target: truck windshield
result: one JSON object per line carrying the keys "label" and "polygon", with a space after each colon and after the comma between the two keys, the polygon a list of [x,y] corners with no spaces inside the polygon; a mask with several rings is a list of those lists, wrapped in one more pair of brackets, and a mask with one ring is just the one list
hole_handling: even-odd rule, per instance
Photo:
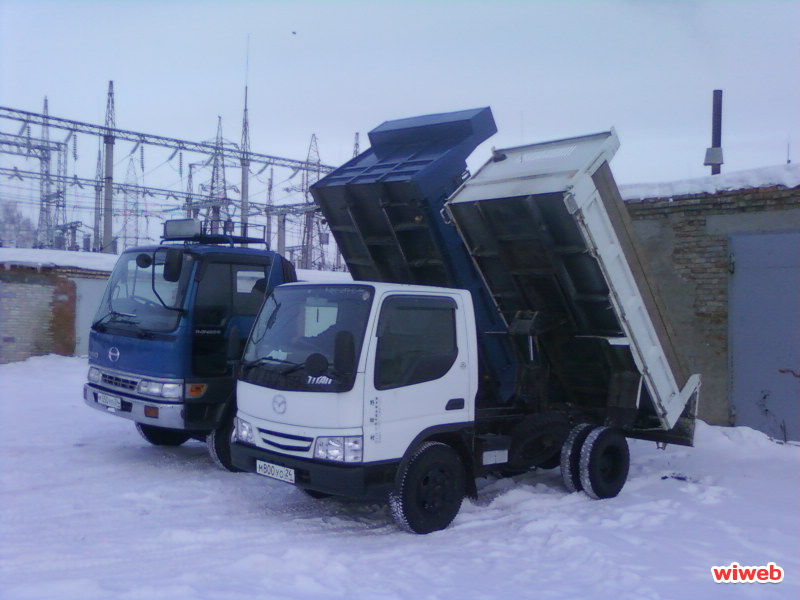
{"label": "truck windshield", "polygon": [[[163,275],[166,250],[161,249],[154,251],[136,251],[126,252],[121,255],[108,282],[94,320],[94,327],[111,327],[122,330],[165,332],[175,330],[181,314],[180,308],[182,304],[186,287],[191,274],[192,257],[184,252],[181,274],[178,281],[172,282],[165,280]],[[137,257],[145,253],[153,259],[145,268],[137,264]]]}
{"label": "truck windshield", "polygon": [[[244,380],[276,389],[303,391],[345,391],[352,388],[352,373],[339,373],[335,367],[337,345],[342,346],[342,337],[351,339],[355,354],[352,359],[357,363],[373,297],[373,290],[370,286],[352,285],[318,285],[277,287],[265,301],[254,326],[244,354],[242,376]],[[329,365],[324,373],[307,373],[306,363],[312,354],[322,354]]]}

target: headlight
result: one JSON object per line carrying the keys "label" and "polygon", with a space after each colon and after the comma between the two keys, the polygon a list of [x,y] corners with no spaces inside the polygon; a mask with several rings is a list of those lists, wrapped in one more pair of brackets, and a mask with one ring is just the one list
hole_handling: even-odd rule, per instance
{"label": "headlight", "polygon": [[162,397],[174,399],[181,398],[182,396],[182,390],[183,386],[181,384],[173,383],[164,383],[162,387],[161,393]]}
{"label": "headlight", "polygon": [[234,430],[235,440],[247,443],[254,443],[253,427],[250,423],[235,416],[234,423]]}
{"label": "headlight", "polygon": [[171,399],[181,399],[183,396],[183,384],[179,383],[163,383],[147,380],[140,380],[137,389],[138,392],[146,395],[166,398]]}
{"label": "headlight", "polygon": [[97,368],[91,367],[88,372],[87,377],[88,381],[92,383],[99,383],[102,378],[101,371]]}
{"label": "headlight", "polygon": [[138,390],[140,393],[155,396],[160,396],[162,392],[162,383],[146,380],[142,380],[138,385]]}
{"label": "headlight", "polygon": [[320,459],[343,462],[361,462],[363,459],[363,440],[362,436],[348,436],[344,437],[319,437],[316,441],[314,457]]}

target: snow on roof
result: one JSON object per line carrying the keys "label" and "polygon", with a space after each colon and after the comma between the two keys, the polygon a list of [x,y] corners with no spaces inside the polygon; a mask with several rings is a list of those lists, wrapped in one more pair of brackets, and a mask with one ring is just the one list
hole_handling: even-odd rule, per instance
{"label": "snow on roof", "polygon": [[650,183],[623,185],[619,187],[621,195],[624,200],[635,200],[649,198],[669,198],[706,193],[711,194],[723,191],[778,186],[789,188],[800,186],[800,165],[789,165],[773,166],[684,180],[661,183]]}
{"label": "snow on roof", "polygon": [[[110,254],[89,252],[23,248],[0,248],[0,264],[38,267],[56,267],[77,268],[96,271],[111,272],[117,260],[118,255]],[[334,272],[298,269],[297,274],[299,280],[313,282],[348,282],[353,280],[348,272]]]}
{"label": "snow on roof", "polygon": [[0,248],[0,264],[39,267],[67,267],[98,271],[111,272],[117,259],[117,255],[111,254],[89,252],[24,248]]}

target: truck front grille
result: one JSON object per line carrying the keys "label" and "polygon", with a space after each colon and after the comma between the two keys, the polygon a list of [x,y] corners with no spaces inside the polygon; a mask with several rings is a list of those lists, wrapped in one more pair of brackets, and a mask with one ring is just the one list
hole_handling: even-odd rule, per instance
{"label": "truck front grille", "polygon": [[129,379],[106,373],[102,373],[102,383],[116,388],[128,390],[135,390],[138,384],[138,380]]}
{"label": "truck front grille", "polygon": [[314,438],[305,437],[268,430],[259,428],[258,430],[264,443],[270,446],[283,450],[295,452],[306,452],[311,448]]}

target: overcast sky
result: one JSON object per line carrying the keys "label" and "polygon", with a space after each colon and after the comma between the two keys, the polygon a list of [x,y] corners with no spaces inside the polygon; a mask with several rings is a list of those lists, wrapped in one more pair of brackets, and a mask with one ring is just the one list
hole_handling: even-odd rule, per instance
{"label": "overcast sky", "polygon": [[[144,2],[0,1],[0,104],[39,112],[44,94],[49,96],[51,115],[102,123],[107,79],[115,80],[117,127],[197,140],[214,137],[217,115],[222,115],[227,139],[239,140],[247,38],[250,34],[249,84],[252,147],[256,151],[304,159],[310,133],[317,133],[323,162],[336,165],[351,156],[354,131],[362,131],[362,150],[366,145],[365,133],[387,119],[491,105],[500,132],[471,158],[473,169],[486,159],[489,146],[508,146],[617,128],[622,146],[611,166],[621,183],[660,181],[706,175],[702,162],[710,137],[711,90],[724,89],[723,144],[726,162],[722,172],[785,163],[789,137],[795,162],[800,158],[800,3],[796,2],[438,2]],[[78,164],[84,176],[94,176],[92,153]],[[0,131],[16,131],[18,125],[0,119]],[[152,164],[164,160],[153,150]]]}

